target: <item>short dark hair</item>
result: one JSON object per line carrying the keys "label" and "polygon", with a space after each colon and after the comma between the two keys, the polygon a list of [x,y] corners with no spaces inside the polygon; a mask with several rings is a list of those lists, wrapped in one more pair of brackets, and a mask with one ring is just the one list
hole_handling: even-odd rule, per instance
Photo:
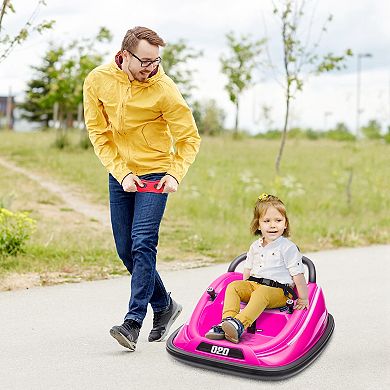
{"label": "short dark hair", "polygon": [[154,31],[145,27],[137,26],[129,30],[128,30],[122,42],[121,50],[133,51],[138,47],[139,41],[143,39],[147,41],[152,45],[165,47],[165,43],[163,39]]}

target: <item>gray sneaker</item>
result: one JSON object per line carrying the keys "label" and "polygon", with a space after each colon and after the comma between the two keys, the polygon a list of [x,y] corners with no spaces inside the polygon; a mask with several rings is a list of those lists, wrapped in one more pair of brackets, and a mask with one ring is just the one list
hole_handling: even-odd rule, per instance
{"label": "gray sneaker", "polygon": [[171,326],[176,319],[180,314],[182,310],[182,306],[176,302],[170,297],[170,304],[169,308],[163,311],[154,313],[153,323],[153,327],[149,335],[148,340],[150,342],[158,341],[162,341],[168,333]]}
{"label": "gray sneaker", "polygon": [[240,338],[242,335],[244,331],[244,325],[238,319],[230,317],[226,317],[223,321],[221,325],[222,329],[225,333],[225,339],[226,339],[231,342],[235,343],[239,343]]}
{"label": "gray sneaker", "polygon": [[140,325],[136,322],[132,320],[125,320],[123,324],[119,326],[113,326],[110,330],[110,335],[117,340],[119,344],[126,348],[127,348],[131,351],[135,351],[136,345],[138,338],[140,330]]}
{"label": "gray sneaker", "polygon": [[213,340],[221,340],[225,339],[225,333],[222,328],[221,324],[213,326],[205,335],[206,338]]}

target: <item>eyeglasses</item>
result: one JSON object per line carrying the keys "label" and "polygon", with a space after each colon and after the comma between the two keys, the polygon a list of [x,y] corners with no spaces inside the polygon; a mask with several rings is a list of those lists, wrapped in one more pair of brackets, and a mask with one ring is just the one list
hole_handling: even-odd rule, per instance
{"label": "eyeglasses", "polygon": [[148,67],[153,64],[154,65],[156,66],[161,63],[161,57],[158,57],[154,60],[142,60],[137,56],[133,53],[129,51],[128,51],[131,55],[139,61],[141,65],[141,67]]}

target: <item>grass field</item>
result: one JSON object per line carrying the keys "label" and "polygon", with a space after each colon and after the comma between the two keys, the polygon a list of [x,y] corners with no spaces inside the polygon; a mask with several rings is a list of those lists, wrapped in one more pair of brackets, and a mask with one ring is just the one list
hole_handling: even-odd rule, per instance
{"label": "grass field", "polygon": [[[42,285],[64,281],[101,278],[122,272],[121,264],[117,262],[112,246],[110,232],[100,226],[92,219],[88,219],[68,207],[64,207],[62,200],[56,196],[47,192],[36,183],[22,175],[6,170],[0,165],[0,194],[1,206],[20,211],[26,211],[30,213],[30,217],[37,221],[36,230],[28,244],[26,252],[15,256],[0,256],[0,291],[2,287],[1,279],[13,273],[22,274],[32,277],[37,277],[31,274],[39,274],[39,279],[33,283]],[[13,284],[18,285],[20,281],[16,280],[4,287],[11,288]]]}
{"label": "grass field", "polygon": [[[179,188],[179,192],[170,197],[160,236],[160,260],[187,260],[211,259],[217,261],[227,261],[246,250],[253,239],[248,233],[253,204],[261,192],[273,193],[286,202],[292,229],[292,238],[304,252],[344,246],[358,246],[390,242],[389,192],[390,186],[390,146],[377,142],[346,143],[327,141],[288,140],[279,177],[274,173],[274,160],[279,146],[278,142],[248,138],[237,140],[226,137],[204,138],[198,158]],[[24,167],[60,182],[79,186],[93,202],[107,204],[107,174],[91,149],[85,150],[76,147],[80,134],[70,133],[72,147],[61,151],[51,146],[55,136],[53,132],[24,133],[0,132],[0,155]],[[52,258],[53,268],[60,262],[63,268],[67,264],[78,265],[83,257],[87,268],[93,265],[102,267],[116,263],[111,234],[96,227],[95,234],[88,226],[94,226],[94,221],[83,221],[75,228],[71,216],[66,231],[66,240],[52,240],[46,245],[55,224],[48,216],[39,216],[34,208],[15,201],[10,204],[11,209],[29,209],[38,220],[39,230],[32,238],[25,254],[17,257],[6,269],[21,271],[23,262],[30,263],[30,258]],[[0,199],[20,198],[24,179],[1,169]],[[36,184],[29,183],[27,187],[34,186],[34,192],[40,192]],[[38,261],[28,268],[38,268]],[[4,259],[0,265],[4,269]]]}

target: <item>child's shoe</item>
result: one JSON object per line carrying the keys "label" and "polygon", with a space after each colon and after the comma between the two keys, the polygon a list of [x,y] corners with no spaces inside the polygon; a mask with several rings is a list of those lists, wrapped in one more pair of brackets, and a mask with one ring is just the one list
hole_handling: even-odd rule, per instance
{"label": "child's shoe", "polygon": [[225,333],[222,328],[221,325],[222,324],[220,324],[212,327],[205,335],[206,338],[214,340],[223,340],[225,337]]}
{"label": "child's shoe", "polygon": [[224,319],[221,325],[222,329],[223,330],[225,334],[225,338],[229,341],[234,343],[238,343],[240,338],[242,335],[244,331],[244,325],[238,319],[231,317],[226,317],[228,318]]}

